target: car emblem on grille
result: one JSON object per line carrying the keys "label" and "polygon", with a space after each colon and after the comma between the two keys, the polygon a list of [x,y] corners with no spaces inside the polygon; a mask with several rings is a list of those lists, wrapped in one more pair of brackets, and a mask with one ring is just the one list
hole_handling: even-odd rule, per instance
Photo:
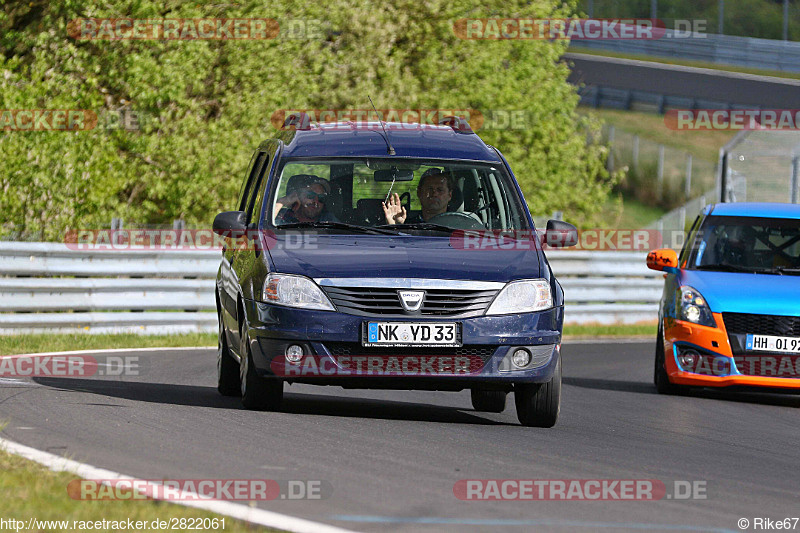
{"label": "car emblem on grille", "polygon": [[788,336],[793,334],[794,321],[792,317],[776,317],[775,324],[775,329],[779,335],[784,335]]}
{"label": "car emblem on grille", "polygon": [[421,307],[424,299],[425,291],[412,291],[410,290],[406,291],[400,290],[398,293],[401,304],[404,310],[413,312],[414,311],[418,311]]}

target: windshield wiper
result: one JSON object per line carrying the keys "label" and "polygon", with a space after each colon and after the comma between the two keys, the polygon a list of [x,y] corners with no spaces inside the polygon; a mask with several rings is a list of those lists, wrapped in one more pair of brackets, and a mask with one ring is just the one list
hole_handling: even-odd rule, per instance
{"label": "windshield wiper", "polygon": [[389,224],[376,226],[375,228],[391,228],[404,229],[427,230],[440,231],[450,233],[454,232],[457,229],[448,226],[432,223],[423,222],[419,223],[411,223],[395,224],[391,225]]}
{"label": "windshield wiper", "polygon": [[326,221],[308,221],[304,222],[297,222],[278,225],[277,228],[282,229],[305,228],[318,228],[333,229],[352,230],[363,233],[391,235],[398,235],[402,234],[401,232],[381,227],[368,227],[340,222]]}
{"label": "windshield wiper", "polygon": [[695,269],[700,270],[714,270],[734,272],[755,273],[777,273],[774,269],[762,267],[745,267],[740,265],[736,265],[728,263],[718,263],[716,264],[709,264],[696,266]]}
{"label": "windshield wiper", "polygon": [[770,272],[774,271],[774,272],[782,274],[796,275],[800,275],[800,267],[778,266],[771,269],[770,268]]}

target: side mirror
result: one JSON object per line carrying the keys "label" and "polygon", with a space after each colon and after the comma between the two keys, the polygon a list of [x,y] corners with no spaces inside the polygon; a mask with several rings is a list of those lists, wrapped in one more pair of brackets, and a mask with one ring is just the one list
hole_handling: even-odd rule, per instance
{"label": "side mirror", "polygon": [[675,271],[678,267],[678,259],[676,251],[668,248],[652,250],[647,256],[646,262],[648,268],[658,271]]}
{"label": "side mirror", "polygon": [[223,236],[229,237],[234,233],[244,233],[246,230],[246,213],[239,211],[230,211],[220,213],[216,216],[213,222],[212,228],[214,232]]}
{"label": "side mirror", "polygon": [[545,242],[549,247],[560,248],[575,246],[578,242],[578,237],[577,228],[573,225],[563,221],[551,219],[547,223],[545,235]]}

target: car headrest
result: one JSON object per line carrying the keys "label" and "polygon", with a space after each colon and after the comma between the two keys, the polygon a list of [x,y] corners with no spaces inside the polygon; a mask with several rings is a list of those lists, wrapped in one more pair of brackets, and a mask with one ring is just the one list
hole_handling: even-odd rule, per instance
{"label": "car headrest", "polygon": [[462,210],[464,200],[462,192],[458,185],[454,185],[452,192],[452,198],[448,203],[447,210],[453,212]]}

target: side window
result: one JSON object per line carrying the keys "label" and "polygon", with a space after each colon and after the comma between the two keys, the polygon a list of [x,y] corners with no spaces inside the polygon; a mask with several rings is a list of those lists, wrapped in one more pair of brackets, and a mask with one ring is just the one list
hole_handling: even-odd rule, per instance
{"label": "side window", "polygon": [[247,193],[245,203],[243,203],[242,210],[246,212],[247,216],[246,218],[248,225],[251,219],[256,195],[258,194],[261,187],[263,175],[265,174],[265,170],[268,166],[269,154],[266,152],[260,152],[256,163],[254,167]]}
{"label": "side window", "polygon": [[269,148],[269,153],[264,152],[264,160],[262,166],[255,183],[253,197],[248,205],[247,216],[247,220],[248,224],[252,221],[254,212],[259,216],[263,209],[264,198],[268,183],[271,170],[269,162],[272,161],[272,166],[274,167],[276,160],[277,143],[270,143]]}
{"label": "side window", "polygon": [[698,216],[692,225],[687,235],[687,237],[679,257],[679,265],[684,268],[686,267],[686,262],[692,250],[695,245],[694,241],[695,241],[700,220],[701,220],[702,216]]}
{"label": "side window", "polygon": [[256,151],[251,160],[249,165],[246,179],[243,183],[239,193],[239,199],[237,205],[237,210],[241,211],[245,211],[248,199],[252,190],[252,186],[259,167],[263,159],[264,153],[260,151]]}

